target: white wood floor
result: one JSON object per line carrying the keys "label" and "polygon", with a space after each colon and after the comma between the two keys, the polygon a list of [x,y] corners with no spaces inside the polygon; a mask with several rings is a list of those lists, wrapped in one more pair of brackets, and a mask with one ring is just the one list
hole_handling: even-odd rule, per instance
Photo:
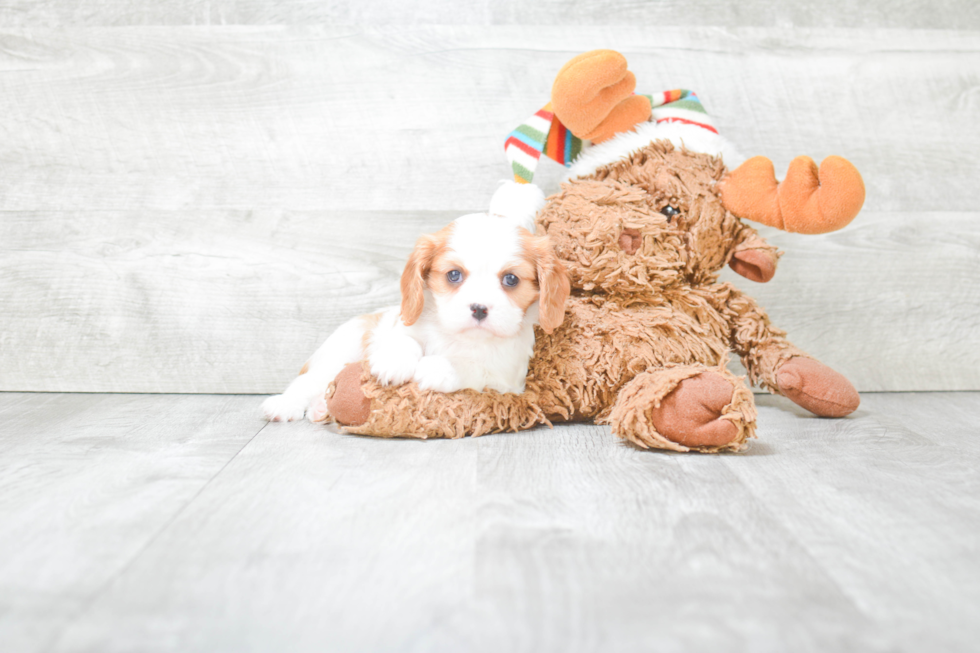
{"label": "white wood floor", "polygon": [[1,393],[0,409],[0,650],[9,653],[41,651],[684,651],[975,651],[980,640],[980,427],[980,393],[865,394],[860,411],[846,420],[815,419],[781,398],[760,395],[759,438],[744,455],[680,455],[636,450],[614,439],[605,427],[572,426],[457,441],[387,441],[343,435],[311,424],[266,424],[258,418],[259,396]]}

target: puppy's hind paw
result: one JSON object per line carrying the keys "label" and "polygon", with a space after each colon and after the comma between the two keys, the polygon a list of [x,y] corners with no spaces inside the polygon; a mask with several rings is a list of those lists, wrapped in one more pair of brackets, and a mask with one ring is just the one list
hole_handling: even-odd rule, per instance
{"label": "puppy's hind paw", "polygon": [[306,410],[306,402],[298,402],[294,399],[284,394],[272,396],[266,399],[262,405],[262,413],[266,420],[271,421],[292,421],[302,419]]}
{"label": "puppy's hind paw", "polygon": [[306,412],[307,419],[311,422],[322,422],[327,418],[328,414],[327,403],[325,398],[320,398],[312,402]]}

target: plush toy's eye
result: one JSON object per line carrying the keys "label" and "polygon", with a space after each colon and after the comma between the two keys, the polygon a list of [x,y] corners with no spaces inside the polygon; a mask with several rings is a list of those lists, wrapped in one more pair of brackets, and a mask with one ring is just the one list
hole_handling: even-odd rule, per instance
{"label": "plush toy's eye", "polygon": [[448,272],[446,276],[450,283],[459,283],[462,279],[462,271],[454,269]]}
{"label": "plush toy's eye", "polygon": [[519,282],[519,278],[515,275],[511,273],[509,273],[503,276],[502,281],[503,285],[509,287],[513,287],[517,286]]}
{"label": "plush toy's eye", "polygon": [[679,210],[671,206],[665,206],[661,211],[662,214],[666,216],[668,224],[670,223],[672,218],[679,213]]}

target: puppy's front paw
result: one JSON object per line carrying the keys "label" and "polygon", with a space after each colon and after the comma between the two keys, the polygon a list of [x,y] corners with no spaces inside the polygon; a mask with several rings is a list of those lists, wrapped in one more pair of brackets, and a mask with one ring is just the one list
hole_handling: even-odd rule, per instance
{"label": "puppy's front paw", "polygon": [[442,356],[424,356],[419,361],[415,370],[414,379],[422,390],[432,390],[440,392],[451,392],[460,389],[461,383],[460,378],[448,359]]}
{"label": "puppy's front paw", "polygon": [[293,421],[303,418],[306,408],[306,402],[297,400],[285,394],[271,396],[265,400],[262,405],[262,411],[265,418],[269,421]]}
{"label": "puppy's front paw", "polygon": [[369,358],[371,372],[381,385],[400,385],[412,379],[422,354],[421,346],[415,341],[409,338],[405,338],[394,341],[390,344],[376,349]]}

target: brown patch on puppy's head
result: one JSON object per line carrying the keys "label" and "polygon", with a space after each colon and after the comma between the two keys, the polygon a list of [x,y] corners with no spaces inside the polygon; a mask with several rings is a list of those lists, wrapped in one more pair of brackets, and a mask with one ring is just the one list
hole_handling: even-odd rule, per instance
{"label": "brown patch on puppy's head", "polygon": [[[443,247],[434,257],[427,279],[427,286],[432,292],[442,294],[452,294],[456,292],[462,287],[462,283],[469,275],[469,271],[454,253]],[[449,281],[447,275],[452,270],[460,271],[460,282],[454,283]]]}
{"label": "brown patch on puppy's head", "polygon": [[407,325],[412,325],[418,320],[424,307],[424,293],[426,286],[426,279],[437,259],[446,253],[448,240],[452,232],[453,225],[451,224],[433,234],[420,236],[405,266],[400,283],[402,299],[401,304],[401,319]]}
{"label": "brown patch on puppy's head", "polygon": [[[509,299],[524,312],[538,299],[540,294],[535,261],[525,254],[519,263],[505,267],[500,273],[500,279]],[[507,274],[514,274],[520,281],[514,288],[508,288],[503,282]]]}

